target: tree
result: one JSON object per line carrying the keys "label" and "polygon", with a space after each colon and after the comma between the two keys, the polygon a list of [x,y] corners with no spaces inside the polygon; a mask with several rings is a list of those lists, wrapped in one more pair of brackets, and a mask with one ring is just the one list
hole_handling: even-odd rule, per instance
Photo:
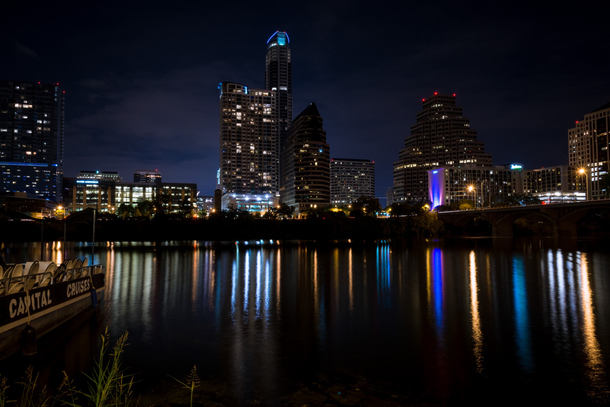
{"label": "tree", "polygon": [[118,207],[116,213],[118,217],[126,218],[134,216],[135,212],[135,208],[129,204],[123,203]]}
{"label": "tree", "polygon": [[277,210],[277,215],[281,217],[289,218],[293,218],[294,208],[285,203],[282,202]]}
{"label": "tree", "polygon": [[352,203],[352,210],[349,215],[355,217],[359,215],[358,211],[362,211],[362,214],[368,216],[375,216],[376,212],[381,211],[381,206],[378,199],[366,196],[360,196],[356,201]]}
{"label": "tree", "polygon": [[139,216],[143,217],[150,218],[153,216],[154,212],[154,204],[150,201],[143,201],[138,203],[136,207],[140,214]]}

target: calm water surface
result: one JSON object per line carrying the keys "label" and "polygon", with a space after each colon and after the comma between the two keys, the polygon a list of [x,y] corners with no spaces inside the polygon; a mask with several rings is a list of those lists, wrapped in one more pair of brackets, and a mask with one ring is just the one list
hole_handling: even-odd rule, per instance
{"label": "calm water surface", "polygon": [[[97,322],[89,321],[67,340],[52,337],[42,341],[37,363],[74,371],[84,369],[99,344],[98,336],[107,325],[113,340],[128,330],[130,344],[126,353],[126,363],[141,381],[142,390],[164,385],[170,375],[182,377],[196,364],[202,379],[223,382],[232,389],[237,405],[256,398],[266,405],[311,383],[323,380],[349,388],[365,380],[385,392],[412,396],[414,400],[442,404],[494,404],[500,399],[526,405],[555,404],[603,405],[609,403],[610,325],[610,252],[576,241],[559,244],[543,240],[518,240],[464,239],[355,245],[346,242],[334,244],[282,244],[263,242],[213,244],[204,242],[158,243],[108,243],[95,247],[95,261],[106,265],[107,288]],[[64,257],[91,257],[91,247],[85,244],[46,245],[45,257],[59,261]],[[39,244],[10,244],[5,255],[10,262],[40,257]]]}

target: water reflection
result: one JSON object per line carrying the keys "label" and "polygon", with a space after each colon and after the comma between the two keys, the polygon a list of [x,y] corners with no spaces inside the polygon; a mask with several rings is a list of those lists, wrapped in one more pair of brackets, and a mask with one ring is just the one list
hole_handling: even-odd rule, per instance
{"label": "water reflection", "polygon": [[533,367],[531,350],[529,312],[528,307],[527,288],[524,264],[524,259],[520,256],[514,256],[513,261],[513,297],[515,332],[515,338],[517,349],[517,355],[524,371],[530,372]]}
{"label": "water reflection", "polygon": [[469,258],[470,280],[471,309],[472,331],[474,346],[473,352],[476,360],[476,369],[478,373],[481,373],[483,369],[483,336],[481,326],[481,321],[479,307],[478,292],[476,259],[475,252],[471,250]]}
{"label": "water reflection", "polygon": [[[138,367],[145,383],[165,380],[167,374],[182,374],[196,363],[202,375],[228,382],[242,405],[254,397],[272,401],[299,383],[313,383],[321,372],[338,375],[348,382],[362,377],[379,379],[407,392],[428,393],[448,403],[485,397],[488,388],[504,390],[525,397],[527,385],[534,383],[540,393],[577,402],[607,402],[607,366],[610,349],[610,305],[604,291],[610,284],[610,255],[604,252],[568,250],[532,242],[520,246],[466,241],[462,246],[433,242],[404,246],[386,243],[361,247],[349,246],[255,244],[210,245],[193,242],[173,247],[161,244],[111,244],[96,248],[96,258],[106,266],[107,278],[103,325],[108,325],[114,338],[129,330],[132,345],[126,354],[131,364]],[[89,245],[65,245],[47,244],[45,256],[58,260],[91,254]],[[10,248],[11,262],[22,256],[40,253],[40,246]]]}

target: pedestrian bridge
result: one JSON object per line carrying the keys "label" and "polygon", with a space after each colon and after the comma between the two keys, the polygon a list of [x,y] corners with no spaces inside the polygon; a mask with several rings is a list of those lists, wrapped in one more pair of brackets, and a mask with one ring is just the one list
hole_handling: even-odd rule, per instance
{"label": "pedestrian bridge", "polygon": [[577,223],[586,216],[599,211],[610,211],[610,199],[589,201],[574,203],[565,203],[511,207],[453,211],[438,212],[438,218],[445,223],[463,227],[476,218],[484,219],[492,225],[492,236],[513,236],[513,225],[516,220],[528,216],[534,217],[549,223],[552,227],[554,237],[564,236],[569,237],[577,237]]}

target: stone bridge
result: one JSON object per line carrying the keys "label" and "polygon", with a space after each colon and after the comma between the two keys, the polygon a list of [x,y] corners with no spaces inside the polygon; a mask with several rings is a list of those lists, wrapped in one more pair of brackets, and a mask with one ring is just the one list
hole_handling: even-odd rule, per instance
{"label": "stone bridge", "polygon": [[513,236],[513,224],[516,220],[529,215],[548,222],[552,225],[553,237],[566,236],[577,236],[576,230],[578,221],[589,214],[603,210],[610,211],[610,199],[572,203],[568,203],[497,208],[455,211],[438,212],[438,218],[448,224],[462,227],[476,218],[481,218],[489,222],[492,227],[492,236]]}

